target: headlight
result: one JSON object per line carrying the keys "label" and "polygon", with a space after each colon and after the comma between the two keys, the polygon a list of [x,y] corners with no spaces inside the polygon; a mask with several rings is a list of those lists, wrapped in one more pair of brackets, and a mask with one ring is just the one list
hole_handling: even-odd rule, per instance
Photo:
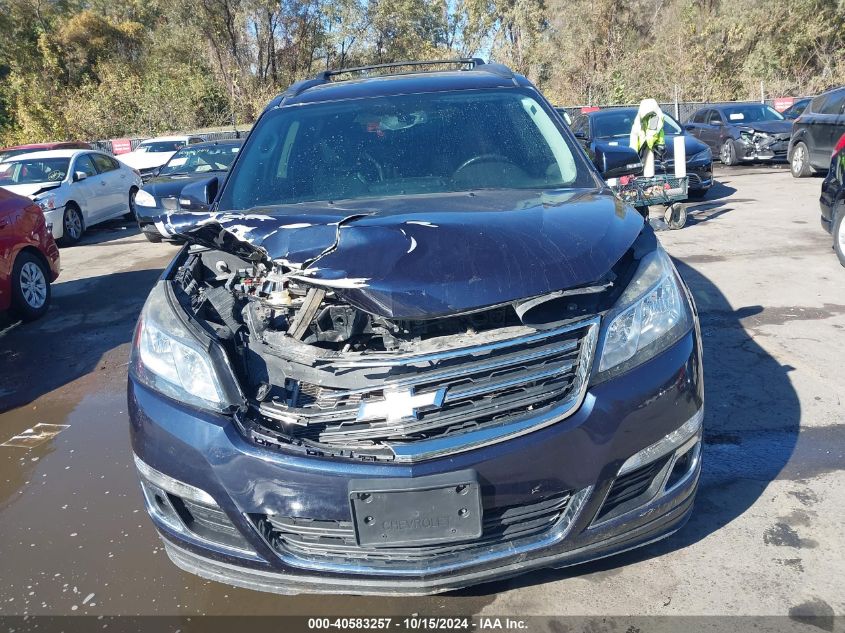
{"label": "headlight", "polygon": [[740,132],[740,139],[747,142],[751,142],[753,139],[754,134],[753,131],[747,130],[749,131],[743,130],[741,131]]}
{"label": "headlight", "polygon": [[157,207],[156,199],[149,193],[142,189],[137,192],[135,199],[136,206],[149,207]]}
{"label": "headlight", "polygon": [[708,147],[703,150],[693,155],[689,160],[691,162],[701,161],[703,162],[712,161],[712,150]]}
{"label": "headlight", "polygon": [[49,211],[55,208],[55,195],[50,195],[45,197],[36,199],[35,201],[43,211]]}
{"label": "headlight", "polygon": [[673,264],[664,250],[660,247],[643,258],[634,277],[606,318],[604,341],[600,359],[599,373],[616,367],[629,368],[651,358],[686,334],[692,324],[691,310],[684,292],[680,286]]}
{"label": "headlight", "polygon": [[213,356],[222,361],[225,353],[209,338],[202,342],[185,325],[173,311],[180,308],[173,305],[166,288],[166,282],[160,281],[152,290],[143,309],[135,332],[130,367],[134,377],[145,385],[177,400],[199,407],[216,410],[228,409],[231,402],[231,389],[227,389],[215,369]]}

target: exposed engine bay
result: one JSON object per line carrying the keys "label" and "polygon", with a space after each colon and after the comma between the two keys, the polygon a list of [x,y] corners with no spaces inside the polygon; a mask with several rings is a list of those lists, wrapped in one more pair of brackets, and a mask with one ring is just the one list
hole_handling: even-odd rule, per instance
{"label": "exposed engine bay", "polygon": [[[383,445],[387,440],[407,442],[484,425],[487,408],[490,422],[548,403],[550,407],[574,386],[573,370],[583,351],[583,331],[569,328],[610,308],[635,268],[633,248],[601,280],[590,285],[450,316],[423,320],[393,319],[369,313],[346,303],[333,289],[301,281],[302,271],[273,261],[249,261],[230,253],[193,245],[173,275],[172,291],[183,308],[225,348],[247,403],[237,417],[245,435],[262,445],[298,447],[312,453],[353,456],[363,459],[392,459],[392,452]],[[419,391],[450,389],[457,402],[438,411],[401,420],[385,415],[371,421],[361,422],[360,404],[382,398],[385,391],[408,386]],[[471,383],[484,400],[458,399]],[[456,350],[485,350],[485,357],[458,356]],[[527,365],[526,354],[542,357],[542,364]],[[501,352],[486,353],[487,347],[503,346]],[[489,371],[491,359],[499,364],[495,372]],[[509,347],[511,341],[520,341],[519,347]]]}

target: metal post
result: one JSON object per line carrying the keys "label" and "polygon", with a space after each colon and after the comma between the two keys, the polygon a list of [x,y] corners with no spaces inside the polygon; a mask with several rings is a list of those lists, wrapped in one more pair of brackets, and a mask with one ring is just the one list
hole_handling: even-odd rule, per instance
{"label": "metal post", "polygon": [[761,103],[765,103],[765,99],[764,82],[762,79],[760,82],[760,99]]}
{"label": "metal post", "polygon": [[678,84],[675,84],[674,89],[674,112],[676,121],[680,122],[679,105],[679,88]]}

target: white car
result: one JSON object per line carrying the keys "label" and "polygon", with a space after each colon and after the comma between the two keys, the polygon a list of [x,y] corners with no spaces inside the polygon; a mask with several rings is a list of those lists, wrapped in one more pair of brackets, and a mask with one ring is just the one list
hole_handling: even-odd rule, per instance
{"label": "white car", "polygon": [[126,215],[134,215],[135,205],[134,198],[142,183],[139,173],[103,152],[91,150],[51,150],[20,155],[0,164],[0,186],[12,192],[29,197],[41,207],[54,238],[62,245],[72,244],[79,240],[86,228],[101,222]]}
{"label": "white car", "polygon": [[167,163],[174,154],[183,146],[203,142],[202,138],[191,136],[167,136],[143,140],[134,151],[119,156],[119,160],[133,168],[138,170],[144,180],[153,175],[155,171]]}

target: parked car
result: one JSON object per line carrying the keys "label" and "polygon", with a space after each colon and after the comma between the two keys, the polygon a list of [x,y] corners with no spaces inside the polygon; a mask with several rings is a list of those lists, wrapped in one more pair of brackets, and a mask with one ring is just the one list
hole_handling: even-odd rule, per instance
{"label": "parked car", "polygon": [[704,398],[699,330],[693,302],[673,264],[640,214],[613,195],[552,106],[528,80],[501,65],[458,59],[465,70],[350,76],[330,71],[290,87],[266,107],[228,172],[184,187],[179,199],[193,211],[166,215],[161,226],[187,242],[150,293],[135,330],[128,388],[131,439],[146,505],[172,560],[182,568],[221,582],[277,592],[426,593],[445,591],[538,568],[567,566],[650,543],[677,531],[689,517],[698,480]]}
{"label": "parked car", "polygon": [[91,150],[54,150],[20,155],[0,164],[0,187],[32,199],[41,207],[55,239],[62,245],[70,245],[78,241],[87,228],[104,221],[125,215],[134,216],[134,198],[141,185],[139,173],[105,153]]}
{"label": "parked car", "polygon": [[742,103],[710,106],[696,112],[684,126],[687,131],[710,147],[723,164],[730,166],[737,165],[743,162],[766,161],[785,161],[793,122],[787,120],[773,108],[767,105],[758,103]]}
{"label": "parked car", "polygon": [[14,156],[38,151],[42,151],[64,149],[91,149],[91,145],[87,143],[74,141],[68,142],[53,142],[23,145],[8,147],[0,149],[0,163]]}
{"label": "parked car", "polygon": [[[673,143],[675,137],[683,136],[686,156],[686,168],[689,179],[688,193],[691,198],[703,198],[713,184],[712,167],[712,153],[709,147],[684,131],[680,125],[669,115],[664,114],[664,125],[665,147],[662,156],[655,161],[655,173],[674,173]],[[605,151],[610,147],[628,144],[628,140],[637,112],[637,108],[610,108],[577,115],[571,126],[574,134],[583,144],[589,156],[595,161],[597,148],[601,147]]]}
{"label": "parked car", "polygon": [[183,188],[190,183],[206,178],[210,175],[227,171],[234,160],[243,142],[241,139],[209,142],[186,146],[177,151],[169,161],[155,173],[153,177],[146,182],[136,197],[136,218],[140,228],[149,241],[156,242],[161,241],[162,236],[155,226],[156,219],[165,212],[179,209],[178,200]]}
{"label": "parked car", "polygon": [[16,316],[25,320],[32,320],[40,317],[48,310],[51,298],[51,283],[58,277],[60,270],[59,251],[49,230],[42,209],[28,198],[0,189],[0,312],[11,309]]}
{"label": "parked car", "polygon": [[806,177],[818,171],[823,171],[828,169],[832,151],[837,141],[845,131],[845,86],[820,94],[813,99],[803,113],[794,122],[793,134],[789,147],[789,157],[792,176],[797,178]]}
{"label": "parked car", "polygon": [[833,235],[833,246],[841,264],[845,267],[845,131],[835,145],[827,175],[822,184],[820,202],[822,227]]}
{"label": "parked car", "polygon": [[804,98],[796,101],[789,107],[781,112],[784,119],[793,121],[799,117],[804,111],[811,100],[811,98]]}
{"label": "parked car", "polygon": [[164,136],[144,140],[131,152],[120,155],[119,160],[129,166],[137,170],[145,181],[153,176],[156,171],[165,164],[183,146],[204,142],[202,138],[194,136],[181,136]]}

